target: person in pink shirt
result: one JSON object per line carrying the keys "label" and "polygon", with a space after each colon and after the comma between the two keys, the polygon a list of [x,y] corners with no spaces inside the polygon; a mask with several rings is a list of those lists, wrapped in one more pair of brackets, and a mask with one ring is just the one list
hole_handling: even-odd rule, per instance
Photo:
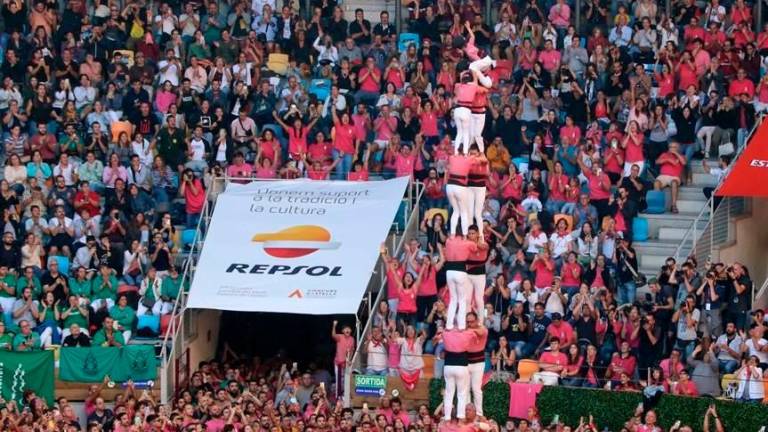
{"label": "person in pink shirt", "polygon": [[234,156],[234,163],[228,166],[226,172],[228,177],[243,178],[251,177],[253,167],[245,161],[244,155],[240,152],[236,152]]}
{"label": "person in pink shirt", "polygon": [[558,0],[556,4],[551,7],[548,16],[549,21],[555,26],[558,30],[563,31],[570,25],[570,18],[571,12],[570,7],[566,4],[565,0]]}
{"label": "person in pink shirt", "polygon": [[457,329],[443,331],[444,359],[444,377],[446,385],[443,401],[444,419],[449,422],[452,417],[454,402],[454,396],[457,396],[456,417],[460,419],[465,418],[465,410],[469,395],[470,381],[467,352],[470,345],[478,336],[475,330],[469,329],[462,330]]}
{"label": "person in pink shirt", "polygon": [[623,176],[628,177],[631,173],[632,165],[639,165],[641,173],[643,171],[645,163],[645,157],[643,152],[644,144],[644,136],[637,121],[634,120],[629,122],[627,129],[627,133],[621,143],[621,148],[625,151]]}
{"label": "person in pink shirt", "polygon": [[451,235],[446,241],[443,251],[445,257],[446,281],[450,294],[450,299],[446,319],[446,329],[452,330],[456,321],[460,330],[466,329],[466,317],[467,307],[471,298],[472,286],[469,280],[467,272],[467,261],[472,253],[476,251],[478,247],[476,243],[462,236]]}
{"label": "person in pink shirt", "polygon": [[331,334],[336,346],[334,361],[336,382],[336,393],[337,397],[343,394],[344,385],[343,380],[346,368],[354,353],[355,347],[355,339],[351,334],[352,330],[350,326],[346,325],[342,327],[342,333],[337,333],[338,320],[334,320],[332,326],[332,330]]}
{"label": "person in pink shirt", "polygon": [[671,213],[679,213],[676,205],[678,193],[686,163],[686,157],[680,153],[680,144],[674,141],[669,143],[669,150],[658,157],[656,163],[660,168],[660,174],[656,179],[654,183],[654,190],[661,190],[669,186],[672,192],[671,209]]}
{"label": "person in pink shirt", "polygon": [[[546,70],[551,73],[555,73],[559,68],[561,59],[561,54],[559,51],[555,50],[551,40],[546,40],[544,47],[544,50],[539,53],[538,57],[538,61],[542,63],[542,67]],[[556,7],[556,5],[552,7]]]}
{"label": "person in pink shirt", "polygon": [[747,94],[751,98],[753,98],[755,94],[755,86],[753,82],[747,76],[746,71],[741,67],[737,72],[736,79],[732,80],[729,85],[728,94],[731,98],[738,98],[742,94]]}
{"label": "person in pink shirt", "polygon": [[358,103],[356,113],[352,114],[351,119],[355,129],[356,135],[356,139],[361,142],[368,142],[368,133],[372,128],[372,122],[370,114],[367,110],[367,106],[363,103]]}
{"label": "person in pink shirt", "polygon": [[454,97],[456,104],[453,110],[453,118],[456,130],[456,134],[454,142],[454,151],[457,153],[467,153],[469,146],[472,141],[472,107],[478,87],[476,77],[465,72],[460,76],[461,80],[454,88]]}
{"label": "person in pink shirt", "polygon": [[421,126],[421,132],[428,146],[427,148],[431,148],[438,143],[439,139],[438,120],[438,114],[435,110],[431,100],[425,100],[422,105],[417,105],[417,114],[418,114]]}
{"label": "person in pink shirt", "polygon": [[278,124],[284,129],[288,137],[288,155],[290,159],[303,163],[303,155],[307,153],[309,149],[307,136],[320,118],[320,116],[313,117],[305,127],[301,118],[298,114],[292,119],[291,126],[278,116],[276,110],[273,115]]}
{"label": "person in pink shirt", "polygon": [[577,160],[583,175],[587,178],[590,202],[594,206],[598,213],[598,220],[602,220],[603,216],[607,215],[608,211],[608,203],[610,195],[611,185],[611,181],[607,174],[603,171],[602,166],[599,160],[593,159],[591,168],[587,166],[584,161],[584,153],[580,152]]}
{"label": "person in pink shirt", "polygon": [[357,132],[349,114],[344,111],[339,118],[335,109],[331,111],[334,125],[331,131],[331,136],[333,144],[333,150],[334,160],[340,160],[335,173],[336,180],[341,180],[345,179],[352,166],[353,157],[356,153],[360,142],[357,138]]}
{"label": "person in pink shirt", "polygon": [[402,278],[395,278],[395,284],[397,291],[398,302],[397,311],[397,315],[399,320],[408,326],[415,326],[417,319],[417,298],[419,290],[427,268],[426,266],[421,266],[418,276],[414,277],[412,273],[406,272]]}
{"label": "person in pink shirt", "polygon": [[412,179],[416,166],[418,153],[418,149],[414,150],[407,144],[402,144],[400,147],[400,151],[396,154],[394,163],[395,169],[395,177],[408,177]]}
{"label": "person in pink shirt", "polygon": [[480,57],[480,50],[475,44],[475,34],[468,19],[465,23],[465,27],[469,38],[464,49],[465,53],[471,62],[469,65],[469,70],[478,75],[478,82],[484,87],[489,88],[492,86],[492,82],[490,78],[485,75],[485,72],[496,66],[496,62],[490,56]]}
{"label": "person in pink shirt", "polygon": [[372,151],[373,144],[369,144],[363,156],[363,160],[355,160],[353,163],[353,168],[348,175],[347,181],[369,181],[369,162]]}
{"label": "person in pink shirt", "polygon": [[460,219],[463,236],[468,233],[468,228],[471,223],[470,215],[472,210],[469,205],[470,203],[468,185],[468,177],[472,164],[472,158],[462,154],[457,154],[449,157],[447,169],[445,173],[446,190],[446,194],[452,210],[450,221],[450,234],[455,235]]}
{"label": "person in pink shirt", "polygon": [[550,345],[549,350],[542,352],[538,360],[540,371],[534,374],[532,381],[536,383],[540,383],[552,385],[556,385],[562,372],[567,365],[568,361],[566,354],[561,352],[561,342],[559,338],[552,336],[549,340]]}
{"label": "person in pink shirt", "polygon": [[326,166],[322,165],[320,161],[315,160],[310,164],[305,158],[305,165],[309,166],[306,172],[306,177],[312,180],[329,180],[331,172],[333,171],[341,159],[337,158],[331,164]]}
{"label": "person in pink shirt", "polygon": [[485,368],[485,349],[488,338],[488,330],[482,325],[483,321],[473,312],[469,312],[466,317],[467,329],[475,332],[475,337],[470,342],[467,347],[468,367],[472,400],[476,409],[477,414],[483,416],[483,396],[482,387]]}
{"label": "person in pink shirt", "polygon": [[676,67],[676,71],[678,80],[678,88],[683,89],[688,89],[691,85],[698,90],[698,76],[696,70],[696,66],[691,56],[689,51],[684,51]]}
{"label": "person in pink shirt", "polygon": [[380,89],[382,74],[380,70],[375,65],[375,61],[373,57],[370,56],[366,58],[365,63],[359,70],[358,75],[358,79],[359,89],[355,95],[356,103],[365,103],[369,105],[375,105],[379,98],[380,94]]}
{"label": "person in pink shirt", "polygon": [[397,130],[397,118],[391,114],[391,110],[389,105],[384,105],[379,108],[379,114],[373,122],[374,142],[379,148],[381,150],[385,149],[390,140]]}
{"label": "person in pink shirt", "polygon": [[490,173],[488,160],[482,152],[475,145],[470,146],[469,156],[473,160],[468,175],[468,182],[469,200],[468,207],[470,210],[470,224],[474,218],[473,223],[479,227],[479,233],[482,238],[483,234],[483,219],[482,214],[486,200],[486,191],[487,181]]}

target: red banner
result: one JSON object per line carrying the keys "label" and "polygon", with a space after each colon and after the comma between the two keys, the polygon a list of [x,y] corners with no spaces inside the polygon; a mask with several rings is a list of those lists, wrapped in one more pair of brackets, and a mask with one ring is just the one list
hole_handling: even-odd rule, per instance
{"label": "red banner", "polygon": [[718,189],[716,195],[721,196],[764,197],[768,197],[768,151],[768,122],[763,122],[754,133],[743,153],[738,159],[723,182],[722,186]]}

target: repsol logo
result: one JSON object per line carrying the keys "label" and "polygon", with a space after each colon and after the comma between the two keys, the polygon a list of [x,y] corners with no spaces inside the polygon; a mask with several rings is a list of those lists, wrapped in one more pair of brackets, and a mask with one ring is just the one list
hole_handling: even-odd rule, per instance
{"label": "repsol logo", "polygon": [[763,168],[768,168],[768,160],[757,159],[753,159],[750,163],[750,166],[754,167]]}
{"label": "repsol logo", "polygon": [[285,275],[290,275],[305,274],[311,276],[322,276],[337,277],[342,276],[342,266],[329,267],[325,266],[306,266],[302,265],[298,266],[280,265],[248,264],[238,263],[234,263],[229,265],[225,272],[229,273],[252,274]]}

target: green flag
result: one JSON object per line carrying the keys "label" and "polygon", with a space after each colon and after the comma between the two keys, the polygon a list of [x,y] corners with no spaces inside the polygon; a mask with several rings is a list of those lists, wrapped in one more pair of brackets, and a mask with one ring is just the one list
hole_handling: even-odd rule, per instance
{"label": "green flag", "polygon": [[120,355],[120,349],[111,347],[94,347],[90,348],[70,347],[61,348],[59,364],[59,378],[63,381],[86,382],[101,382],[106,374],[111,376],[113,368],[118,364]]}
{"label": "green flag", "polygon": [[88,348],[74,347],[61,349],[59,365],[59,377],[62,381],[85,382],[101,382],[106,374],[115,382],[154,380],[157,376],[157,362],[153,346],[145,345],[129,345],[121,348],[111,347],[92,347]]}
{"label": "green flag", "polygon": [[129,380],[138,381],[155,380],[157,377],[157,361],[155,353],[154,346],[148,345],[129,345],[124,347],[123,346],[119,366],[115,370],[114,368],[112,377],[117,381],[123,382]]}
{"label": "green flag", "polygon": [[53,351],[20,352],[14,352],[0,351],[0,393],[4,399],[21,401],[25,390],[29,389],[45,399],[50,406],[54,401],[54,356]]}

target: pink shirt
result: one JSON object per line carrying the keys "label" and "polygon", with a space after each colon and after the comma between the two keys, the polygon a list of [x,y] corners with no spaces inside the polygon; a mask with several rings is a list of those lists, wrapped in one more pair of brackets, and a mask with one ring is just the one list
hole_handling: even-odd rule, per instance
{"label": "pink shirt", "polygon": [[554,72],[558,65],[561,59],[561,55],[559,51],[553,49],[549,51],[545,50],[539,53],[538,59],[542,64],[543,68],[550,72]]}
{"label": "pink shirt", "polygon": [[625,162],[629,162],[631,163],[644,161],[643,150],[643,142],[644,138],[642,134],[635,134],[634,139],[630,138],[627,142],[625,158]]}
{"label": "pink shirt", "polygon": [[580,283],[582,270],[581,266],[577,263],[565,263],[562,268],[561,272],[562,278],[561,282],[563,286],[578,286]]}
{"label": "pink shirt", "polygon": [[352,155],[355,151],[355,143],[356,133],[355,126],[351,124],[343,124],[339,122],[335,124],[334,128],[335,130],[335,136],[333,144],[334,149],[338,151],[343,152],[347,155]]}
{"label": "pink shirt", "polygon": [[449,157],[448,167],[449,177],[454,181],[459,180],[451,177],[464,177],[464,182],[459,181],[459,183],[465,184],[467,183],[466,179],[472,166],[472,159],[467,157],[463,155],[453,155]]}
{"label": "pink shirt", "polygon": [[479,50],[477,46],[473,43],[472,42],[468,42],[464,50],[468,58],[472,61],[478,60],[480,58],[479,55]]}
{"label": "pink shirt", "polygon": [[[610,178],[603,172],[599,177],[590,171],[585,171],[584,173],[588,180],[589,197],[594,200],[607,199],[610,197]],[[609,189],[605,190],[606,185]]]}
{"label": "pink shirt", "polygon": [[477,249],[477,245],[473,242],[457,236],[447,238],[444,252],[446,261],[457,262],[462,262],[467,260],[472,252]]}
{"label": "pink shirt", "polygon": [[227,176],[232,177],[250,177],[253,170],[252,166],[246,162],[241,165],[233,164],[227,167]]}
{"label": "pink shirt", "polygon": [[574,145],[578,144],[581,137],[581,130],[577,125],[569,126],[566,125],[560,128],[560,138],[563,143],[567,142]]}
{"label": "pink shirt", "polygon": [[360,171],[350,171],[348,175],[348,180],[351,181],[368,181],[369,177],[369,172],[364,169]]}
{"label": "pink shirt", "polygon": [[549,19],[555,27],[567,27],[570,23],[570,7],[566,4],[555,4],[550,8],[549,15]]}
{"label": "pink shirt", "polygon": [[261,179],[269,179],[276,178],[276,172],[274,168],[257,167],[255,171],[255,177]]}
{"label": "pink shirt", "polygon": [[443,342],[445,351],[452,353],[462,353],[468,351],[468,348],[477,337],[473,331],[469,330],[462,330],[454,329],[443,332]]}
{"label": "pink shirt", "polygon": [[301,153],[306,153],[308,149],[307,136],[310,128],[303,127],[298,132],[292,127],[286,130],[289,140],[289,154],[295,159],[300,159]]}
{"label": "pink shirt", "polygon": [[398,294],[398,298],[399,300],[398,304],[397,311],[401,313],[415,313],[417,310],[416,300],[416,296],[419,286],[415,284],[409,289],[401,289]]}
{"label": "pink shirt", "polygon": [[353,336],[347,336],[343,334],[335,334],[334,339],[336,343],[336,351],[334,361],[336,365],[346,365],[346,360],[348,355],[350,355],[354,352],[354,348],[355,342]]}
{"label": "pink shirt", "polygon": [[474,352],[479,352],[484,351],[488,337],[488,333],[487,329],[483,328],[481,335],[476,335],[476,337],[470,341],[466,350],[471,353]]}
{"label": "pink shirt", "polygon": [[[375,75],[379,77],[381,76],[381,72],[376,68],[374,67],[373,71],[371,71],[367,77],[363,80],[359,88],[364,91],[371,92],[380,93],[380,87],[378,83],[374,80],[373,76]],[[362,70],[361,73],[365,73]]]}
{"label": "pink shirt", "polygon": [[380,117],[375,120],[374,124],[374,128],[376,132],[375,140],[381,140],[385,141],[389,140],[397,129],[397,119],[392,116],[387,117],[389,118]]}
{"label": "pink shirt", "polygon": [[414,171],[416,160],[416,155],[412,153],[410,155],[406,156],[401,153],[398,153],[395,158],[395,165],[396,177],[403,177],[405,176],[412,177]]}
{"label": "pink shirt", "polygon": [[661,164],[660,172],[662,175],[666,175],[675,177],[679,179],[681,178],[686,164],[680,162],[679,158],[675,155],[670,152],[668,152],[663,155],[664,158]]}
{"label": "pink shirt", "polygon": [[351,116],[355,129],[356,134],[356,138],[361,141],[366,141],[367,133],[368,127],[367,129],[366,123],[367,117],[359,114],[355,114]]}
{"label": "pink shirt", "polygon": [[438,119],[436,113],[433,111],[429,112],[423,112],[420,116],[421,128],[421,132],[423,136],[428,137],[436,137],[439,135],[438,128]]}

